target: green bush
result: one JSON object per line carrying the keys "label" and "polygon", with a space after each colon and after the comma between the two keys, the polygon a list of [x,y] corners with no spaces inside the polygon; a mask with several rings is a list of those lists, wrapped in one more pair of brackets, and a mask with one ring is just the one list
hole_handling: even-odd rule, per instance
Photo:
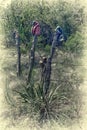
{"label": "green bush", "polygon": [[75,34],[73,34],[70,36],[65,44],[65,46],[64,46],[66,50],[72,53],[78,54],[80,56],[82,54],[82,50],[84,45],[84,41],[83,37],[81,33],[77,31]]}
{"label": "green bush", "polygon": [[49,45],[52,40],[52,36],[53,32],[57,25],[59,25],[63,28],[65,36],[67,36],[67,38],[71,35],[77,31],[81,24],[83,24],[83,18],[84,20],[83,13],[83,8],[77,5],[71,4],[70,3],[61,1],[57,2],[53,5],[50,4],[45,2],[46,1],[42,1],[42,5],[39,1],[33,1],[27,0],[26,2],[19,0],[17,2],[13,0],[9,6],[5,9],[4,18],[5,18],[4,23],[4,27],[7,38],[12,41],[12,34],[15,29],[17,29],[20,35],[20,36],[22,43],[29,43],[31,40],[31,31],[32,21],[34,20],[38,20],[40,23],[42,29],[41,32],[41,38],[44,43],[47,42]]}

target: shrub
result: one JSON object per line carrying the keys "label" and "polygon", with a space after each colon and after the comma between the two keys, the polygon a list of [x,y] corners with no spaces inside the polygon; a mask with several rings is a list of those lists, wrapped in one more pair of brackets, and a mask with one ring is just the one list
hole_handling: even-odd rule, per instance
{"label": "shrub", "polygon": [[17,2],[13,0],[10,5],[6,9],[4,15],[5,20],[4,21],[4,25],[5,33],[8,39],[12,41],[12,36],[14,29],[17,29],[20,35],[22,43],[28,44],[31,40],[31,25],[33,20],[37,20],[40,22],[41,28],[41,36],[42,42],[50,44],[52,40],[52,36],[53,32],[57,25],[59,25],[63,28],[65,36],[68,37],[77,31],[80,25],[83,24],[84,17],[83,17],[84,12],[82,7],[78,6],[78,4],[76,5],[73,4],[73,5],[67,2],[60,1],[55,3],[54,6],[50,4],[45,2],[46,1],[42,1],[43,3],[41,4],[38,0],[37,2],[33,1],[31,2],[30,0],[25,2],[20,0]]}

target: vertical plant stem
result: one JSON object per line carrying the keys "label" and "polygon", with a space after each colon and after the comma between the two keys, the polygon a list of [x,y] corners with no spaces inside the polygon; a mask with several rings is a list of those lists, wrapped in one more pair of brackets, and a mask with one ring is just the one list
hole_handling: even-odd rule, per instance
{"label": "vertical plant stem", "polygon": [[44,77],[45,75],[44,80],[45,78],[43,86],[44,92],[45,96],[46,95],[49,89],[50,84],[51,72],[52,69],[51,66],[52,61],[55,50],[57,38],[56,35],[56,33],[54,33],[54,36],[51,49],[50,55],[48,59],[47,60],[46,69],[45,73]]}
{"label": "vertical plant stem", "polygon": [[32,77],[32,73],[35,61],[35,49],[37,41],[37,36],[34,36],[34,38],[31,50],[30,62],[29,71],[28,75],[27,84],[29,83]]}
{"label": "vertical plant stem", "polygon": [[21,58],[20,45],[20,38],[18,32],[16,32],[15,41],[16,39],[17,52],[17,76],[20,76],[21,74]]}
{"label": "vertical plant stem", "polygon": [[56,34],[54,34],[54,38],[52,44],[50,55],[45,63],[44,60],[41,62],[41,66],[42,72],[41,70],[42,74],[41,72],[41,78],[43,90],[43,100],[45,104],[44,108],[41,108],[40,117],[44,119],[45,117],[46,119],[50,118],[49,109],[49,104],[47,100],[48,96],[48,91],[50,86],[51,74],[52,67],[51,66],[52,61],[55,51],[56,43],[57,39]]}

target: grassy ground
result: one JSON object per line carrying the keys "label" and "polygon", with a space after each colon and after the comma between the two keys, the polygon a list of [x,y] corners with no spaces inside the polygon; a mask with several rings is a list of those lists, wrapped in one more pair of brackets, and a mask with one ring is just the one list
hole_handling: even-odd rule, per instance
{"label": "grassy ground", "polygon": [[[4,98],[4,88],[6,84],[6,79],[13,78],[14,78],[15,82],[10,84],[10,88],[12,86],[16,86],[16,82],[20,82],[16,79],[16,52],[15,47],[11,49],[7,49],[3,46],[4,40],[3,33],[1,27],[0,28],[0,130],[33,130],[52,130],[75,130],[73,129],[80,130],[87,130],[86,122],[87,122],[87,89],[87,45],[85,45],[84,51],[84,55],[82,59],[83,67],[82,65],[81,70],[84,76],[84,82],[81,86],[80,88],[82,101],[82,108],[81,112],[82,118],[79,120],[74,121],[71,126],[66,126],[60,125],[57,123],[53,123],[53,124],[51,127],[49,121],[43,128],[39,128],[38,124],[35,122],[31,120],[26,116],[27,117],[23,116],[19,117],[19,119],[18,120],[13,119],[12,116],[13,113],[10,108],[7,104]],[[9,4],[9,0],[5,0],[4,2],[0,1],[2,5],[7,5],[8,2]],[[13,105],[15,105],[15,103],[16,102],[12,101]],[[85,30],[85,32],[87,32],[86,28],[84,28]],[[10,70],[8,69],[7,68],[7,67],[11,69]],[[13,72],[13,67],[15,68]],[[85,35],[87,35],[86,33]]]}

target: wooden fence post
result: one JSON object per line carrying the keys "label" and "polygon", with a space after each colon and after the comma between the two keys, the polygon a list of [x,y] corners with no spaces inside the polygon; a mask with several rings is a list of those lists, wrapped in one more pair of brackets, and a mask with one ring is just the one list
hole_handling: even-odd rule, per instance
{"label": "wooden fence post", "polygon": [[17,49],[17,76],[20,76],[21,74],[21,58],[20,45],[20,37],[18,32],[16,30],[15,35],[15,37]]}
{"label": "wooden fence post", "polygon": [[56,33],[54,33],[54,36],[51,49],[50,55],[47,60],[45,72],[46,73],[42,75],[44,75],[44,79],[43,88],[44,95],[46,95],[49,89],[50,84],[51,72],[52,68],[51,67],[52,60],[55,50],[57,39]]}
{"label": "wooden fence post", "polygon": [[28,75],[27,84],[29,83],[32,77],[32,71],[34,66],[35,60],[35,49],[37,41],[37,36],[34,36],[34,39],[32,45],[31,51],[30,62],[29,71]]}

